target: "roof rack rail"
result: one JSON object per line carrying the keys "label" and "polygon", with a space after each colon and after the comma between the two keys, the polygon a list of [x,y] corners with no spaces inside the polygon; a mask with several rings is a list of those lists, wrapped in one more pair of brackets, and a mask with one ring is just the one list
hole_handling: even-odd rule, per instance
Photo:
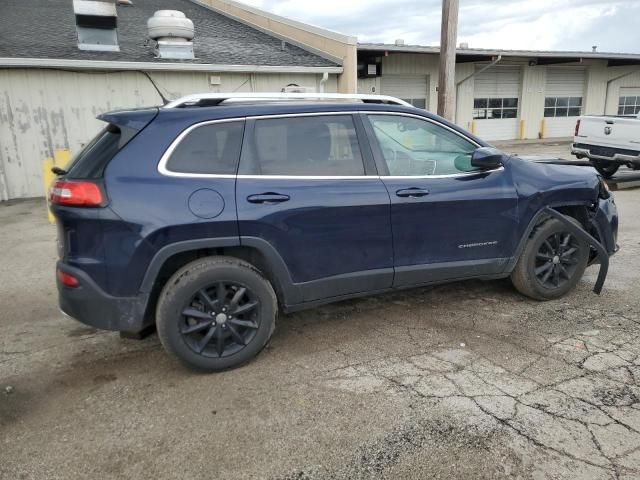
{"label": "roof rack rail", "polygon": [[201,94],[193,94],[185,96],[170,102],[163,107],[167,109],[178,108],[206,106],[213,106],[237,102],[249,102],[251,103],[305,100],[312,101],[355,101],[365,103],[389,104],[413,107],[409,103],[394,97],[382,95],[350,94],[326,93],[203,93]]}

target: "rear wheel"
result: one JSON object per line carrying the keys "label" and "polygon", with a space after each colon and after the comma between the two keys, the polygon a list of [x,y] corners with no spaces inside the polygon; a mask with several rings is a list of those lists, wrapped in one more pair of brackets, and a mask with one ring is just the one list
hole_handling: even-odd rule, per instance
{"label": "rear wheel", "polygon": [[609,179],[617,172],[620,167],[620,164],[600,161],[596,160],[593,160],[592,163],[594,167],[604,178]]}
{"label": "rear wheel", "polygon": [[574,288],[582,276],[587,265],[589,254],[589,245],[569,231],[563,223],[556,219],[550,219],[537,227],[527,242],[511,276],[512,282],[518,291],[525,295],[538,300],[548,300],[561,297]]}
{"label": "rear wheel", "polygon": [[274,329],[277,310],[277,301],[271,285],[252,265],[232,257],[210,257],[194,261],[176,272],[164,287],[158,302],[156,320],[159,338],[165,349],[191,368],[207,371],[215,371],[236,367],[250,360],[264,348]]}

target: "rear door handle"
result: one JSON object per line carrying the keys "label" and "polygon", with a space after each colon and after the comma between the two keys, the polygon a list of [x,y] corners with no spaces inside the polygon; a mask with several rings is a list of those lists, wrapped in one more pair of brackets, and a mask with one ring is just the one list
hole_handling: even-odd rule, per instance
{"label": "rear door handle", "polygon": [[401,189],[396,192],[396,196],[404,198],[408,197],[411,198],[416,198],[423,197],[429,194],[429,190],[413,187],[414,188]]}
{"label": "rear door handle", "polygon": [[248,202],[256,204],[273,204],[285,202],[291,198],[287,195],[281,194],[273,192],[264,192],[266,193],[251,195],[246,198]]}

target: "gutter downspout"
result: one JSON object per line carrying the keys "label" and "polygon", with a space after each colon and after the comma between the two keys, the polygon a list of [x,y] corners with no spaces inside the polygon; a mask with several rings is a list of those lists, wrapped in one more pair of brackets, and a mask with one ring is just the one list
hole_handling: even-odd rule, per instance
{"label": "gutter downspout", "polygon": [[469,75],[456,83],[456,106],[455,119],[457,122],[458,98],[459,87],[464,83],[471,79],[473,77],[481,73],[494,66],[502,60],[502,55],[498,55],[498,56],[494,58],[491,62],[479,70]]}
{"label": "gutter downspout", "polygon": [[612,82],[619,80],[635,73],[639,72],[640,70],[636,68],[630,71],[620,75],[608,80],[606,84],[604,106],[603,115],[606,115],[606,110],[608,101],[610,86]]}
{"label": "gutter downspout", "polygon": [[325,93],[325,85],[329,78],[329,74],[328,72],[324,72],[321,79],[319,83],[319,93]]}

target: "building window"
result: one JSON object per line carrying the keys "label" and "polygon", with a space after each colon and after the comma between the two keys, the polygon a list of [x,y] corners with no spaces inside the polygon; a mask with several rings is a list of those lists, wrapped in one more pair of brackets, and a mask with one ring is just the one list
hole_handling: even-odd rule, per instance
{"label": "building window", "polygon": [[474,102],[473,119],[512,119],[517,117],[518,98],[475,98]]}
{"label": "building window", "polygon": [[424,109],[426,109],[426,98],[403,98],[402,100],[412,105],[417,108]]}
{"label": "building window", "polygon": [[618,115],[637,115],[640,111],[640,96],[619,96]]}
{"label": "building window", "polygon": [[545,102],[544,117],[573,117],[581,115],[582,107],[582,97],[546,97]]}

